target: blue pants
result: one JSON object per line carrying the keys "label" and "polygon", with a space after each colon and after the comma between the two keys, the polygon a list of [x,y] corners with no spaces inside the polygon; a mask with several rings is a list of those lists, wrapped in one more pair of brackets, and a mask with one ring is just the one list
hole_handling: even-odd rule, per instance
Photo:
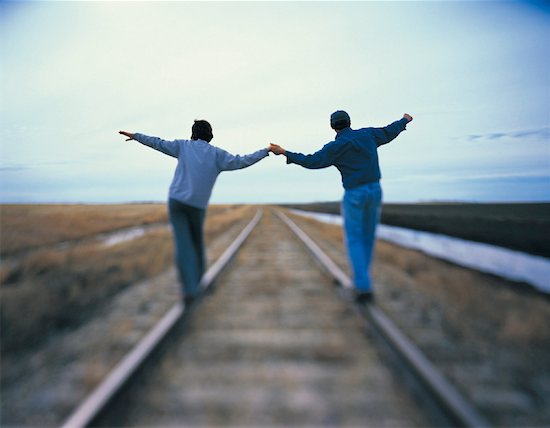
{"label": "blue pants", "polygon": [[377,182],[373,183],[368,183],[352,189],[346,189],[342,204],[342,210],[344,222],[345,240],[349,259],[352,267],[354,283],[358,292],[372,291],[372,282],[370,276],[370,265],[374,248],[376,227],[379,221],[382,196],[382,192],[380,183]]}
{"label": "blue pants", "polygon": [[198,287],[206,266],[203,235],[203,228],[206,210],[190,206],[173,199],[168,199],[169,215],[173,230],[175,249],[175,261],[183,291],[185,295],[191,297],[196,296],[199,291]]}

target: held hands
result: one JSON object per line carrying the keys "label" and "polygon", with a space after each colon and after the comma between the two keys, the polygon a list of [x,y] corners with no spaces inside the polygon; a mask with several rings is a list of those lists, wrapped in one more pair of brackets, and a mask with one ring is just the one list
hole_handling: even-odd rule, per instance
{"label": "held hands", "polygon": [[403,116],[403,118],[407,119],[408,122],[411,122],[413,119],[414,118],[410,115],[406,113]]}
{"label": "held hands", "polygon": [[126,141],[129,141],[134,139],[134,133],[129,132],[125,131],[119,131],[119,134],[123,135],[127,137]]}
{"label": "held hands", "polygon": [[283,154],[283,156],[286,152],[285,149],[280,146],[276,144],[273,144],[271,143],[268,148],[268,150],[276,155],[280,155]]}

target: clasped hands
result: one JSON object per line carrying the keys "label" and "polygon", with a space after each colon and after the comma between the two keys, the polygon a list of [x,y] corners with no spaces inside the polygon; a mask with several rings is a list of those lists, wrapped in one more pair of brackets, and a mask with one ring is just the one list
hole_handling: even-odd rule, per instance
{"label": "clasped hands", "polygon": [[267,148],[268,150],[276,155],[286,154],[285,153],[285,149],[279,145],[270,143],[268,147]]}

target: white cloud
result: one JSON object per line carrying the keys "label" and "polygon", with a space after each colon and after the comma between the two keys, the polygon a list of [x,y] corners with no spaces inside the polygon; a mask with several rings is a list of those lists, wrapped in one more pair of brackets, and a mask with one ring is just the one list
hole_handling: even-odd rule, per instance
{"label": "white cloud", "polygon": [[550,143],[550,127],[547,126],[535,129],[529,129],[516,131],[494,132],[489,133],[468,135],[467,139],[474,142],[487,141],[493,141],[495,140],[500,141],[508,139],[520,139],[526,141],[534,140],[538,142],[542,141],[545,142]]}

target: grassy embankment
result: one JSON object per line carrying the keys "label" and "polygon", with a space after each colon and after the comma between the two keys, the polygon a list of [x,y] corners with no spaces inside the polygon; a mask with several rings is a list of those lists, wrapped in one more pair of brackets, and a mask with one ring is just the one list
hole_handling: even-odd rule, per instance
{"label": "grassy embankment", "polygon": [[[375,285],[376,303],[464,393],[473,398],[494,426],[532,426],[518,421],[536,421],[533,426],[539,426],[547,413],[549,377],[541,374],[550,373],[550,299],[541,294],[502,278],[462,267],[388,242],[378,241],[372,270]],[[341,227],[298,216],[292,216],[298,225],[349,275],[349,265],[343,243],[343,232]]]}
{"label": "grassy embankment", "polygon": [[[545,257],[550,258],[550,203],[471,204],[467,203],[423,203],[419,204],[383,204],[381,222],[385,224],[449,235],[463,239],[487,243]],[[298,204],[284,205],[292,208],[336,214],[340,214],[340,202],[326,202],[324,203]]]}
{"label": "grassy embankment", "polygon": [[[136,282],[163,272],[173,264],[173,247],[170,229],[157,229],[135,239],[107,247],[98,242],[88,240],[80,241],[96,234],[146,224],[167,222],[166,206],[160,204],[137,204],[131,205],[84,206],[80,205],[41,205],[27,206],[5,205],[0,207],[1,252],[3,260],[0,270],[0,279],[2,298],[0,303],[2,331],[1,338],[3,352],[38,343],[50,333],[78,324],[88,317],[98,305],[122,289]],[[217,235],[243,219],[252,216],[254,208],[242,206],[214,206],[209,208],[205,228],[205,238],[207,245]],[[55,244],[70,240],[72,244],[65,248],[57,248]]]}

